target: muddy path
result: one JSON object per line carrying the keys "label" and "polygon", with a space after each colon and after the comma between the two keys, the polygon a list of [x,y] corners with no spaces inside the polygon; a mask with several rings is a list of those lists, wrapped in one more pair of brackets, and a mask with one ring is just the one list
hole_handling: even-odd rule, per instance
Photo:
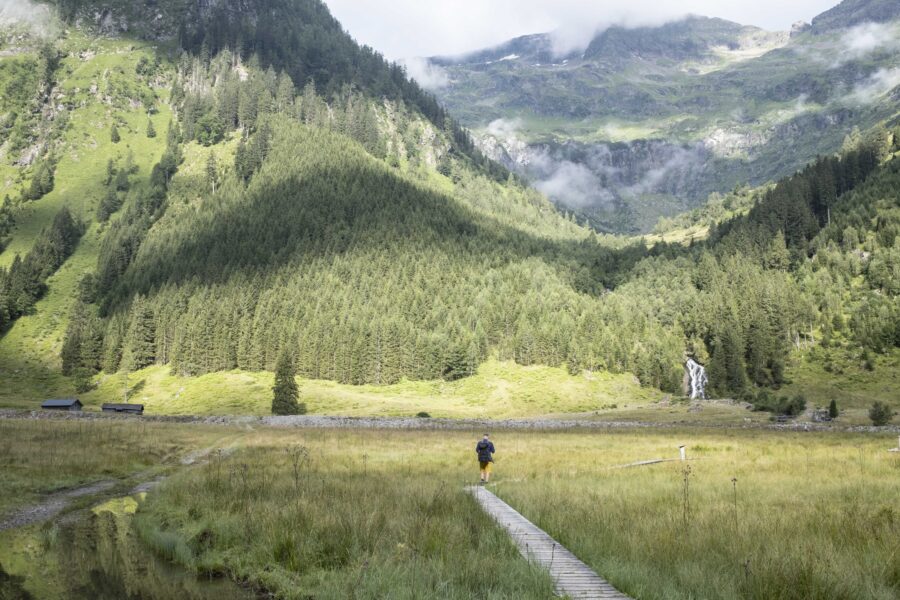
{"label": "muddy path", "polygon": [[0,518],[0,532],[10,529],[18,528],[52,519],[61,513],[78,499],[87,497],[96,496],[115,488],[120,482],[116,480],[105,480],[86,485],[53,493],[45,497],[37,503],[19,509],[4,518]]}
{"label": "muddy path", "polygon": [[182,456],[177,465],[167,465],[116,479],[106,479],[71,488],[56,491],[44,496],[36,502],[13,510],[10,514],[0,515],[0,532],[20,528],[54,519],[70,508],[91,502],[95,502],[110,496],[148,492],[173,475],[177,470],[207,463],[214,456],[223,457],[232,453],[237,449],[241,435],[226,436],[213,445],[205,448],[194,450]]}

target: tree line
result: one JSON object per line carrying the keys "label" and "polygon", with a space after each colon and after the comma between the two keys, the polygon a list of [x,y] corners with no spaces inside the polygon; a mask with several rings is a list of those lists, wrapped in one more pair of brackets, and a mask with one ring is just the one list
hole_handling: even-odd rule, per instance
{"label": "tree line", "polygon": [[83,225],[74,219],[68,209],[64,207],[56,215],[50,227],[41,232],[30,251],[23,257],[16,255],[8,269],[0,268],[0,331],[5,330],[10,324],[21,316],[29,312],[46,291],[46,281],[73,252],[84,230]]}

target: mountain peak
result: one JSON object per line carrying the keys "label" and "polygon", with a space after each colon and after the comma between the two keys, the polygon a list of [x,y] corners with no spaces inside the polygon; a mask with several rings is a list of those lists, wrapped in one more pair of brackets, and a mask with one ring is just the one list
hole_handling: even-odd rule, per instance
{"label": "mountain peak", "polygon": [[610,27],[595,37],[585,52],[585,58],[613,59],[630,57],[649,58],[663,57],[675,60],[681,60],[704,57],[715,47],[726,47],[730,49],[737,49],[741,47],[743,38],[748,34],[761,33],[760,29],[717,18],[690,15],[682,19],[655,27],[642,27],[630,29],[622,26]]}
{"label": "mountain peak", "polygon": [[838,5],[813,19],[812,24],[812,31],[818,34],[851,27],[868,22],[876,22],[881,23],[900,19],[900,3],[896,0],[845,0]]}

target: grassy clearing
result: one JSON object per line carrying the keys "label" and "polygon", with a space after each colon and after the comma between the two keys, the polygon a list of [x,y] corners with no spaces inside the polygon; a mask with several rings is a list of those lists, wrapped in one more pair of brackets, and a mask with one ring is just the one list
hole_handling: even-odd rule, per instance
{"label": "grassy clearing", "polygon": [[41,494],[100,480],[126,477],[140,471],[176,463],[179,457],[191,450],[207,446],[222,438],[227,432],[220,428],[189,428],[160,424],[130,422],[0,420],[0,514],[29,503]]}
{"label": "grassy clearing", "polygon": [[[827,361],[811,358],[808,353],[798,354],[788,372],[788,376],[791,381],[780,393],[791,396],[803,393],[811,406],[827,407],[833,398],[842,412],[841,420],[848,423],[871,424],[866,413],[874,401],[883,401],[900,411],[898,395],[900,388],[900,351],[896,350],[886,355],[873,355],[874,371],[866,370],[858,358],[838,349],[832,349],[833,357]],[[831,372],[825,370],[826,363],[831,363]]]}
{"label": "grassy clearing", "polygon": [[[493,360],[483,364],[475,376],[455,382],[434,381],[401,383],[389,386],[348,386],[326,381],[299,380],[302,400],[313,414],[353,416],[413,416],[424,410],[434,417],[463,418],[500,418],[582,413],[625,402],[643,406],[662,397],[660,392],[640,387],[631,376],[602,373],[571,376],[563,369],[539,366],[525,367],[512,363]],[[192,415],[226,414],[245,415],[265,415],[270,413],[273,374],[240,372],[216,373],[200,377],[175,377],[167,367],[153,367],[128,375],[129,400],[144,403],[149,414]],[[122,400],[125,388],[125,375],[99,375],[97,390],[80,396],[89,408],[96,408],[104,402]],[[35,408],[46,395],[41,389],[34,389],[30,394],[24,390],[0,396],[0,404],[20,408]]]}
{"label": "grassy clearing", "polygon": [[139,510],[136,523],[143,538],[162,555],[202,574],[226,574],[270,591],[280,598],[551,598],[553,587],[548,575],[521,559],[511,542],[463,490],[471,460],[468,438],[430,434],[268,431],[247,436],[243,450],[169,480]]}
{"label": "grassy clearing", "polygon": [[[676,434],[534,436],[501,461],[499,494],[623,590],[640,600],[694,598],[820,598],[896,598],[900,590],[900,570],[896,542],[900,529],[900,506],[896,484],[900,470],[900,456],[885,451],[897,442],[893,437],[830,436],[735,432],[718,434],[686,431]],[[642,459],[675,457],[681,443],[688,445],[689,471],[679,462],[627,469],[610,469]]]}

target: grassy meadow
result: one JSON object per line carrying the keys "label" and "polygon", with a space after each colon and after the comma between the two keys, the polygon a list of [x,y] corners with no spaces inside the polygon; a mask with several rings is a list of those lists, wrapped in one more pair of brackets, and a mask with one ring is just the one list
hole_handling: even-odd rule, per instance
{"label": "grassy meadow", "polygon": [[[595,373],[571,376],[562,368],[539,366],[524,367],[511,362],[491,360],[481,366],[475,376],[457,381],[406,381],[390,386],[354,386],[325,381],[298,379],[301,397],[311,413],[348,416],[413,416],[424,411],[435,417],[458,418],[501,418],[583,413],[617,407],[647,405],[662,398],[661,392],[641,387],[632,376],[625,374]],[[128,374],[127,384],[123,373],[97,376],[95,391],[77,395],[90,410],[98,409],[103,402],[121,402],[127,385],[129,401],[143,403],[148,414],[183,415],[268,415],[271,411],[273,374],[242,372],[215,373],[199,377],[174,377],[168,367],[156,366]],[[0,406],[36,409],[49,391],[45,387],[18,379],[23,386],[0,391]],[[58,393],[74,394],[74,389],[60,389]]]}
{"label": "grassy meadow", "polygon": [[156,471],[178,464],[183,455],[215,444],[221,445],[230,434],[221,428],[183,427],[164,424],[112,420],[103,422],[0,419],[0,514],[28,504],[44,494],[101,480],[121,479],[146,471],[148,480]]}
{"label": "grassy meadow", "polygon": [[[895,541],[900,530],[900,502],[896,494],[900,456],[886,451],[897,442],[894,437],[687,430],[661,433],[496,433],[498,451],[494,491],[634,598],[895,598],[900,590],[900,568]],[[247,434],[239,451],[168,480],[137,512],[142,537],[165,556],[201,573],[225,573],[275,592],[278,597],[345,598],[351,581],[357,597],[423,597],[531,597],[548,596],[545,582],[535,573],[513,566],[514,552],[465,495],[462,488],[477,478],[472,448],[480,432],[377,432],[262,430]],[[679,445],[686,444],[689,460],[632,468],[618,468],[640,460],[677,457]],[[486,550],[493,558],[478,558]]]}
{"label": "grassy meadow", "polygon": [[[100,479],[127,479],[137,473],[175,473],[136,505],[134,533],[156,555],[204,578],[226,577],[279,598],[547,598],[553,587],[546,574],[520,558],[507,536],[486,517],[463,489],[478,479],[473,449],[481,431],[362,431],[216,427],[124,421],[42,421],[0,420],[0,506],[5,511],[54,489]],[[896,542],[900,529],[900,501],[897,496],[900,454],[887,452],[898,440],[888,435],[785,433],[750,430],[684,430],[541,433],[500,430],[493,435],[498,451],[492,490],[630,596],[638,599],[737,598],[895,598],[900,590],[900,570]],[[203,448],[221,448],[193,466],[178,466],[180,457]],[[686,445],[689,460],[627,468],[636,461],[677,458],[679,445]]]}

